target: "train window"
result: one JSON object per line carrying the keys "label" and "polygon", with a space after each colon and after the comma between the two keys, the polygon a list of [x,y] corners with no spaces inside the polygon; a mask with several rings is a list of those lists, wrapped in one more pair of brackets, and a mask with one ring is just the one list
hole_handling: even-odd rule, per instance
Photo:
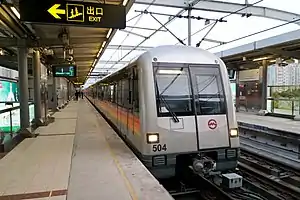
{"label": "train window", "polygon": [[117,103],[120,107],[122,104],[122,81],[120,81],[122,80],[118,81],[117,92]]}
{"label": "train window", "polygon": [[134,114],[138,115],[139,113],[139,100],[138,79],[138,75],[137,66],[134,66],[133,69],[133,102],[132,100],[133,106],[133,110]]}
{"label": "train window", "polygon": [[158,116],[161,117],[171,116],[175,114],[177,116],[186,116],[194,114],[192,107],[192,96],[189,81],[189,77],[188,68],[179,67],[177,68],[173,68],[155,67],[154,69],[155,79],[156,101],[157,102]]}
{"label": "train window", "polygon": [[222,85],[222,80],[220,74],[219,68],[215,67],[199,67],[191,67],[191,72],[195,97],[197,115],[207,115],[226,114],[226,110],[225,101],[224,91]]}

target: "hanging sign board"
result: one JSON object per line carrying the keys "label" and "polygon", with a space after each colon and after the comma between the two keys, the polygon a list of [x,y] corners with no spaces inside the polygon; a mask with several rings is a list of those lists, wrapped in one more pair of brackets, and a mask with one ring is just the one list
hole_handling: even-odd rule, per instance
{"label": "hanging sign board", "polygon": [[76,77],[77,75],[76,73],[77,69],[76,65],[70,65],[64,64],[66,65],[53,65],[52,68],[53,76],[56,77],[65,77],[69,78]]}
{"label": "hanging sign board", "polygon": [[81,1],[48,0],[20,0],[19,6],[20,8],[20,17],[21,21],[32,23],[55,24],[64,24],[71,25],[86,26],[98,28],[107,28],[124,29],[126,26],[126,14],[125,7],[121,5],[117,5],[97,3],[92,3]]}

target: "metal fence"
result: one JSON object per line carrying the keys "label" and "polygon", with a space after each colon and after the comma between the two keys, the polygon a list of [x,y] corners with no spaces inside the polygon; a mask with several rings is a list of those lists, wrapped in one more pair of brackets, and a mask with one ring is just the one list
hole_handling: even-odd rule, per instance
{"label": "metal fence", "polygon": [[283,85],[279,85],[277,86],[268,86],[268,97],[267,99],[268,111],[275,114],[287,115],[292,116],[299,115],[300,113],[300,86],[298,85],[287,85],[281,86]]}
{"label": "metal fence", "polygon": [[[0,145],[6,142],[11,140],[16,135],[20,128],[20,106],[16,106],[14,107],[1,110],[0,111]],[[28,106],[29,106],[29,115],[30,123],[34,118],[34,103],[32,102],[30,102]]]}

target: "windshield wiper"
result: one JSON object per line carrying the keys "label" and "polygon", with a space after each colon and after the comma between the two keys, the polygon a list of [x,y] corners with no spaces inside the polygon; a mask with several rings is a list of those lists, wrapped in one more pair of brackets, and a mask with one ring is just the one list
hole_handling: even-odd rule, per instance
{"label": "windshield wiper", "polygon": [[161,99],[159,100],[162,100],[170,113],[174,122],[177,123],[179,123],[179,120],[177,116],[172,110],[167,102],[163,96],[159,95],[157,96]]}
{"label": "windshield wiper", "polygon": [[[173,120],[175,123],[179,123],[179,120],[176,114],[174,113],[165,99],[160,93],[159,95],[159,91],[157,81],[155,76],[155,85],[158,97],[160,101],[163,101],[167,109],[171,115]],[[155,75],[156,77],[156,72]]]}

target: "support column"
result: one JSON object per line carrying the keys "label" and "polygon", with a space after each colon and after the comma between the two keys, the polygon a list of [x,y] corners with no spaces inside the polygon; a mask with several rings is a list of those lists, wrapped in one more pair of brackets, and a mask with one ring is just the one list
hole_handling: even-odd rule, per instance
{"label": "support column", "polygon": [[40,53],[37,49],[36,51],[34,51],[33,63],[33,67],[34,85],[34,103],[35,105],[34,109],[35,117],[35,124],[39,126],[40,125],[42,124],[42,120],[40,119],[42,118],[41,113],[41,68],[40,57]]}
{"label": "support column", "polygon": [[57,94],[56,81],[56,77],[53,77],[52,81],[53,80],[52,94],[53,100],[53,105],[52,110],[54,111],[58,111],[57,107],[58,105]]}
{"label": "support column", "polygon": [[191,34],[192,36],[191,31],[191,17],[190,19],[191,15],[191,9],[189,9],[188,12],[188,46],[191,46]]}
{"label": "support column", "polygon": [[24,132],[28,132],[25,130],[30,127],[29,116],[29,108],[28,101],[29,97],[28,84],[28,70],[27,59],[28,51],[26,47],[19,47],[18,50],[18,62],[19,82],[19,89],[20,99],[19,97],[20,103],[20,123],[21,133]]}
{"label": "support column", "polygon": [[266,60],[263,60],[262,65],[262,73],[261,90],[261,110],[259,112],[260,115],[264,115],[267,114],[267,77],[268,69],[267,71],[268,67],[267,62]]}

